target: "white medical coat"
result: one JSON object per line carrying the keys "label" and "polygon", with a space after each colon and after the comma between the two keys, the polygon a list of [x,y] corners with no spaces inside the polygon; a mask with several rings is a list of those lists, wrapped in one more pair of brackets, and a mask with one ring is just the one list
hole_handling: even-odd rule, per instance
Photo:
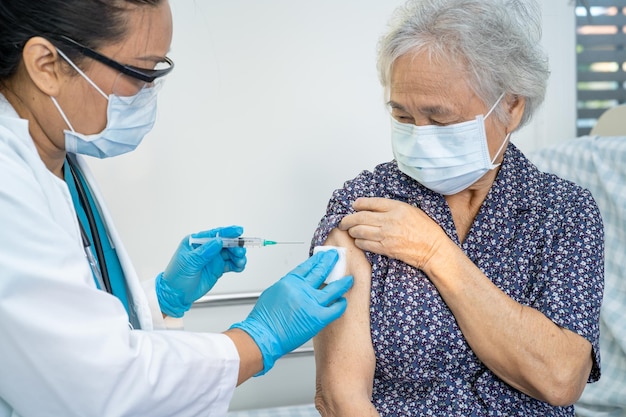
{"label": "white medical coat", "polygon": [[144,291],[121,243],[87,167],[79,157],[79,163],[99,205],[108,231],[121,262],[142,330],[130,330],[126,310],[117,298],[96,288],[85,254],[73,205],[66,184],[47,169],[40,158],[28,131],[28,122],[20,118],[4,97],[0,94],[0,417],[145,416],[149,417],[218,416],[225,415],[236,384],[240,358],[232,341],[226,335],[197,333],[165,329],[156,298],[153,280],[146,283]]}

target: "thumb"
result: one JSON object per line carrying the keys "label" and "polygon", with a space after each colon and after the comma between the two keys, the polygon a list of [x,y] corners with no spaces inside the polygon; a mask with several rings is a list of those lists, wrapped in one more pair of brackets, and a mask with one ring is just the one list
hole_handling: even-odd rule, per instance
{"label": "thumb", "polygon": [[342,297],[335,302],[329,306],[324,308],[323,312],[320,316],[320,320],[324,322],[324,326],[329,324],[340,317],[345,311],[347,307],[347,300]]}
{"label": "thumb", "polygon": [[191,255],[195,260],[203,265],[205,264],[219,254],[222,248],[222,242],[220,238],[216,238],[210,240],[191,251]]}
{"label": "thumb", "polygon": [[353,277],[349,275],[342,278],[338,280],[331,282],[318,292],[318,302],[322,305],[327,306],[331,305],[338,299],[344,295],[352,286],[354,281]]}
{"label": "thumb", "polygon": [[309,259],[315,262],[304,277],[305,281],[313,287],[318,289],[331,272],[334,266],[339,259],[339,255],[336,249],[330,249],[328,250],[319,252],[315,254]]}

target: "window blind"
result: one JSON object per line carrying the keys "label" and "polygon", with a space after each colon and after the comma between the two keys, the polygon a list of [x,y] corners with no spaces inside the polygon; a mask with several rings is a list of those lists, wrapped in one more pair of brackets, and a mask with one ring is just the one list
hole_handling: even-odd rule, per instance
{"label": "window blind", "polygon": [[577,80],[577,136],[587,135],[601,114],[609,108],[626,102],[626,0],[586,0],[584,5],[576,7]]}

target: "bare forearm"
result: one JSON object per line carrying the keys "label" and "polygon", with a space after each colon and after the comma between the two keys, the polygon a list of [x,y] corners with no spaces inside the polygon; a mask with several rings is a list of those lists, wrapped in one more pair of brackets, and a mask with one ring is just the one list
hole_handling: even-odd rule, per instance
{"label": "bare forearm", "polygon": [[556,325],[539,311],[516,302],[498,288],[467,258],[457,246],[451,242],[437,252],[424,270],[437,288],[454,315],[469,345],[482,362],[507,383],[533,397],[557,405],[567,405],[573,403],[581,394],[592,366],[590,343],[580,336]]}
{"label": "bare forearm", "polygon": [[362,322],[352,322],[348,316],[345,322],[339,322],[343,317],[330,325],[314,338],[314,344],[316,364],[316,388],[315,401],[316,407],[323,417],[358,416],[373,416],[378,415],[371,402],[372,386],[375,363],[373,351],[364,339],[365,331],[369,336],[369,325],[366,329]]}
{"label": "bare forearm", "polygon": [[251,337],[247,333],[240,329],[230,329],[223,333],[231,338],[239,354],[240,359],[240,363],[237,386],[241,384],[259,372],[263,370],[263,359],[262,354],[258,346]]}

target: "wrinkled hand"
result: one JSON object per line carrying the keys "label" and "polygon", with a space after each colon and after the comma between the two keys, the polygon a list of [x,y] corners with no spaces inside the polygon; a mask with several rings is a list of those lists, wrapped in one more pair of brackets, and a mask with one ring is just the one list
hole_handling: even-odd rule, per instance
{"label": "wrinkled hand", "polygon": [[199,246],[193,246],[189,244],[189,236],[185,237],[181,242],[176,252],[164,272],[157,277],[156,284],[157,296],[162,312],[172,317],[181,317],[191,307],[192,303],[207,293],[225,272],[240,272],[244,270],[246,263],[246,249],[238,247],[232,248],[223,248],[221,237],[235,238],[242,234],[243,228],[239,226],[232,226],[200,232],[190,236],[205,238],[214,238]]}
{"label": "wrinkled hand", "polygon": [[250,335],[259,347],[263,356],[264,368],[258,375],[262,375],[271,369],[278,358],[298,347],[313,337],[327,325],[342,315],[346,308],[346,299],[341,296],[352,286],[353,280],[352,276],[347,276],[333,282],[321,289],[319,288],[332,269],[338,258],[336,249],[315,254],[262,293],[252,311],[244,321],[235,324],[230,328],[240,328]]}
{"label": "wrinkled hand", "polygon": [[417,268],[424,269],[435,252],[444,239],[449,240],[443,229],[420,209],[403,202],[384,198],[359,198],[352,204],[356,213],[344,217],[337,228],[348,232],[355,240],[355,245],[362,250],[379,254],[402,261]]}

